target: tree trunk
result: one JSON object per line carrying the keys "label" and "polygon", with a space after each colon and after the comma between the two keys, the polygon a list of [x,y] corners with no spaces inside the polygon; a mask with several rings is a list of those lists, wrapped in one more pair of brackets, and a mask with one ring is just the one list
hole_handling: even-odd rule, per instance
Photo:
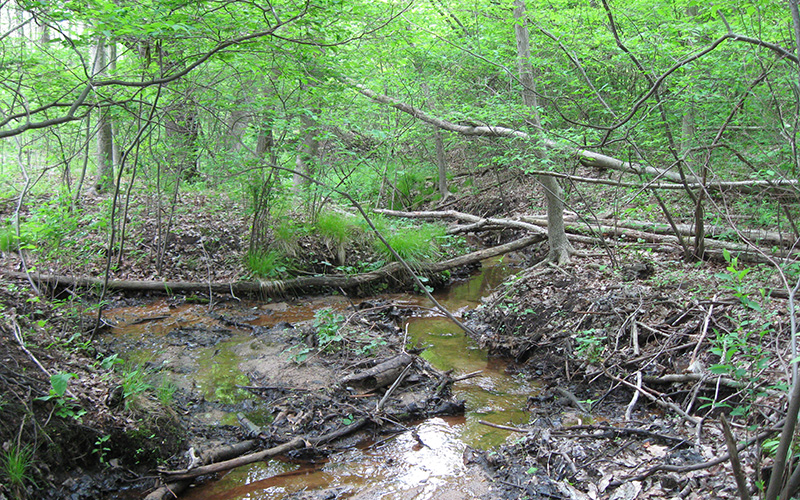
{"label": "tree trunk", "polygon": [[[517,49],[520,80],[523,86],[522,95],[524,105],[530,109],[529,123],[534,127],[534,152],[537,158],[544,160],[546,155],[540,140],[543,131],[539,112],[530,51],[529,33],[525,19],[526,9],[524,0],[515,0],[513,14],[516,21],[514,27]],[[571,254],[576,253],[565,233],[563,221],[564,204],[563,197],[563,191],[555,178],[547,175],[539,175],[538,179],[544,188],[547,202],[548,224],[548,241],[549,247],[548,260],[561,265],[569,262]]]}
{"label": "tree trunk", "polygon": [[[182,86],[171,86],[174,98],[165,111],[164,124],[168,148],[167,163],[178,172],[180,179],[192,182],[199,178],[199,171],[198,167],[200,152],[198,143],[200,132],[200,123],[197,111],[197,105],[193,95],[194,88],[192,83],[188,83]],[[185,64],[181,60],[181,55],[171,53],[162,48],[159,55],[162,75],[181,70]]]}
{"label": "tree trunk", "polygon": [[[446,172],[447,170],[442,133],[440,128],[432,125],[433,134],[435,146],[435,160],[437,168],[438,178],[437,184],[438,190],[442,198],[441,202],[445,202],[450,195],[448,188]],[[421,87],[426,100],[430,108],[435,109],[432,102],[429,85],[423,81]],[[418,67],[417,70],[421,75],[421,68]]]}
{"label": "tree trunk", "polygon": [[[112,126],[107,108],[100,108],[99,112],[98,127],[98,131],[96,139],[96,154],[97,170],[96,179],[93,188],[94,194],[101,194],[113,187],[114,168],[113,135]],[[96,78],[105,74],[107,63],[105,41],[101,38],[96,42],[93,70],[93,75]]]}
{"label": "tree trunk", "polygon": [[[301,134],[302,138],[298,150],[296,158],[296,171],[302,173],[309,177],[313,177],[314,171],[314,163],[319,151],[319,142],[316,137],[316,122],[312,117],[305,113],[300,116],[302,125]],[[307,179],[300,175],[295,174],[293,181],[295,191],[298,195],[309,184]]]}

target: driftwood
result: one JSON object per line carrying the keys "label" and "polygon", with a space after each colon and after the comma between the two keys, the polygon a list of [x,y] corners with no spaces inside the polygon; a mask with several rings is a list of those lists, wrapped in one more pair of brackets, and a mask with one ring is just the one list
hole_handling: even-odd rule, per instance
{"label": "driftwood", "polygon": [[[257,447],[260,441],[256,440],[247,440],[235,444],[218,447],[201,454],[199,458],[200,463],[207,464],[222,461],[237,457]],[[144,500],[161,500],[177,498],[179,494],[186,490],[192,483],[192,479],[174,480],[155,490],[146,496]]]}
{"label": "driftwood", "polygon": [[394,382],[407,366],[413,362],[413,357],[405,352],[397,356],[366,370],[342,378],[339,382],[340,386],[356,385],[368,389],[373,389],[386,386]]}
{"label": "driftwood", "polygon": [[[375,271],[351,276],[341,275],[308,276],[285,280],[255,281],[244,281],[220,283],[126,280],[109,280],[107,288],[132,292],[193,293],[201,293],[211,291],[215,293],[229,293],[245,295],[281,296],[290,292],[301,293],[309,293],[321,290],[351,289],[392,278],[401,277],[405,271],[401,263],[393,262]],[[419,263],[414,266],[419,274],[436,273],[462,266],[473,264],[485,259],[521,249],[546,239],[544,234],[536,234],[505,244],[478,251],[436,263]],[[65,276],[34,273],[30,275],[35,282],[55,288],[60,287],[102,287],[104,280],[97,278]],[[27,279],[26,273],[0,270],[0,275],[16,279]]]}
{"label": "driftwood", "polygon": [[170,481],[182,481],[191,480],[200,476],[221,472],[281,455],[293,450],[308,446],[316,446],[350,434],[358,430],[368,422],[368,418],[360,418],[349,425],[332,432],[316,438],[304,437],[296,437],[286,443],[261,451],[240,456],[230,459],[191,469],[176,471],[161,471],[164,475],[168,477]]}

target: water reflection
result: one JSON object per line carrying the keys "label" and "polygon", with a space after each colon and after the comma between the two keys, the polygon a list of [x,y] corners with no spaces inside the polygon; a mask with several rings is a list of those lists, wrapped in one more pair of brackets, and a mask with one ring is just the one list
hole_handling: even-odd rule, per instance
{"label": "water reflection", "polygon": [[[511,433],[480,424],[479,420],[508,425],[526,424],[528,416],[524,410],[528,397],[538,389],[529,382],[506,374],[507,363],[502,360],[491,359],[453,323],[443,316],[411,317],[407,322],[410,343],[428,346],[422,356],[439,370],[452,370],[454,376],[480,371],[480,375],[454,383],[453,395],[466,401],[467,413],[461,417],[430,419],[415,425],[415,433],[405,432],[379,444],[358,448],[330,457],[326,463],[302,466],[274,460],[238,468],[217,481],[193,488],[185,497],[191,499],[242,499],[277,500],[304,491],[336,488],[338,498],[391,500],[408,498],[427,499],[440,498],[443,491],[448,491],[452,498],[471,497],[462,456],[467,446],[486,449],[503,443]],[[481,273],[436,297],[451,312],[474,307],[514,270],[497,259],[483,267]],[[277,310],[261,306],[254,312],[260,316],[252,324],[271,325],[278,321],[296,321],[313,316],[313,310],[331,305],[330,298]],[[214,359],[226,360],[226,346],[216,345],[213,352]],[[403,301],[428,307],[427,300],[420,297],[402,296]],[[204,381],[197,381],[198,386],[205,387]]]}

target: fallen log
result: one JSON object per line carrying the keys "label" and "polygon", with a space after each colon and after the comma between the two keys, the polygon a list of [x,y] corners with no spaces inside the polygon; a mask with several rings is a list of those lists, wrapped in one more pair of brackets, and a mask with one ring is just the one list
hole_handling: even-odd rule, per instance
{"label": "fallen log", "polygon": [[[504,228],[519,229],[527,229],[529,225],[547,227],[546,217],[524,216],[519,220],[492,218],[483,219],[473,215],[452,210],[440,211],[426,211],[410,212],[387,210],[376,210],[376,212],[396,217],[437,219],[450,218],[470,222],[470,226],[458,226],[450,232],[473,231]],[[656,244],[680,247],[679,239],[666,230],[669,226],[663,224],[663,234],[625,227],[623,224],[607,225],[594,223],[590,224],[576,222],[573,217],[566,217],[565,228],[569,239],[590,244],[600,242],[597,238],[586,239],[586,232],[602,236],[628,237]],[[769,259],[763,255],[773,255],[772,249],[758,249],[748,245],[706,238],[705,243],[706,249],[711,257],[722,260],[723,249],[738,254],[742,262],[770,263]],[[777,235],[776,234],[755,232],[749,234],[755,237],[775,238],[791,237],[787,234]],[[689,226],[684,224],[678,227],[688,230]],[[786,255],[775,257],[779,259]],[[630,226],[637,227],[634,223]]]}
{"label": "fallen log", "polygon": [[340,386],[356,385],[368,389],[373,389],[386,386],[394,382],[407,365],[414,361],[412,357],[409,353],[403,353],[392,358],[369,369],[343,377],[339,382]]}
{"label": "fallen log", "polygon": [[[589,228],[596,234],[624,237],[660,244],[680,245],[678,238],[673,235],[661,234],[618,226],[613,226],[592,224],[588,227],[585,223],[565,222],[565,231],[583,234],[589,232]],[[705,245],[706,249],[719,252],[726,250],[733,253],[750,256],[747,261],[769,262],[760,254],[773,255],[773,249],[759,248],[750,245],[718,240],[710,238],[705,238]],[[526,217],[526,221],[539,225],[546,226],[547,220]],[[776,256],[778,259],[786,257],[785,251]]]}
{"label": "fallen log", "polygon": [[368,422],[368,418],[361,418],[356,420],[351,424],[319,437],[314,438],[308,437],[296,437],[289,441],[280,445],[254,453],[239,456],[235,458],[187,470],[177,471],[161,471],[172,481],[179,481],[190,480],[205,475],[221,472],[252,463],[261,461],[307,446],[315,446],[350,434],[358,430]]}
{"label": "fallen log", "polygon": [[[447,121],[424,112],[419,108],[412,106],[392,97],[376,93],[362,85],[352,82],[346,82],[363,95],[379,103],[385,104],[408,114],[420,120],[442,129],[468,136],[501,137],[512,139],[530,140],[531,136],[526,132],[501,126],[479,125],[463,125]],[[577,157],[582,164],[593,167],[617,170],[640,175],[646,175],[675,182],[700,182],[697,177],[687,174],[685,179],[681,177],[679,173],[668,169],[661,169],[650,166],[624,161],[599,153],[579,148],[564,147],[559,143],[551,139],[543,138],[539,141],[547,148],[565,151],[571,156]]]}
{"label": "fallen log", "polygon": [[[393,262],[375,271],[351,276],[335,275],[308,276],[285,280],[224,282],[224,283],[128,280],[109,280],[106,288],[131,292],[192,293],[201,293],[210,291],[217,294],[230,293],[240,295],[283,296],[290,292],[297,293],[310,293],[325,290],[353,289],[383,280],[400,277],[406,272],[399,262]],[[516,240],[512,242],[481,250],[436,263],[419,263],[414,266],[419,274],[437,273],[458,267],[474,264],[482,260],[521,249],[546,239],[545,234],[537,234]],[[36,282],[54,288],[65,287],[89,288],[103,286],[104,280],[97,278],[31,273],[30,277]],[[0,273],[4,277],[16,279],[27,279],[26,273],[11,271],[3,269]]]}
{"label": "fallen log", "polygon": [[[728,237],[740,239],[740,236],[754,243],[792,248],[797,243],[797,237],[793,233],[772,231],[760,229],[739,229],[735,231],[730,227],[714,225],[704,227],[706,237],[715,239]],[[645,231],[663,235],[673,235],[675,230],[668,224],[636,220],[621,220],[609,218],[602,218],[599,225],[592,222],[590,227],[595,228],[602,226],[618,227]],[[691,237],[696,236],[695,226],[691,224],[676,224],[675,226],[681,235]],[[522,216],[519,220],[538,225],[546,224],[546,216]]]}
{"label": "fallen log", "polygon": [[[201,454],[200,459],[201,464],[207,464],[217,462],[234,458],[250,451],[258,446],[259,440],[245,440],[232,445],[223,446],[211,449]],[[188,479],[182,480],[174,480],[158,488],[146,496],[144,500],[163,500],[176,498],[191,485],[192,480]]]}
{"label": "fallen log", "polygon": [[[736,191],[742,193],[751,193],[769,190],[791,193],[798,188],[798,181],[793,179],[787,179],[769,180],[757,179],[742,181],[710,181],[706,183],[694,182],[680,183],[679,179],[673,182],[640,181],[636,182],[626,182],[617,180],[573,175],[548,171],[539,171],[534,170],[525,172],[532,175],[547,175],[572,182],[636,189],[679,190],[693,189],[697,190],[704,189],[709,192],[726,191]],[[612,169],[620,164],[604,165],[595,162],[587,157],[583,163],[588,166],[602,167]],[[632,174],[639,173],[622,168],[621,171]],[[654,170],[651,175],[658,175]]]}
{"label": "fallen log", "polygon": [[381,209],[375,209],[374,212],[395,217],[435,219],[454,219],[469,222],[471,227],[463,226],[457,228],[458,233],[467,230],[476,230],[485,227],[501,227],[525,230],[544,235],[546,232],[541,228],[539,224],[530,223],[525,221],[501,218],[484,218],[470,214],[453,210],[435,211],[420,211],[412,212]]}

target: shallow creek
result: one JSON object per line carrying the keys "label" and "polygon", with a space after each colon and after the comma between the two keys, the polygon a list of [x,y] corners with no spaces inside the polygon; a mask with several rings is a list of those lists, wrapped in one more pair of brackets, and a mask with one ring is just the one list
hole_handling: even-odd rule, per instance
{"label": "shallow creek", "polygon": [[[276,459],[232,470],[216,481],[195,487],[180,498],[190,499],[283,499],[295,493],[334,488],[341,491],[337,498],[388,499],[468,498],[486,492],[485,478],[467,469],[462,457],[467,446],[484,449],[501,444],[509,437],[509,432],[480,424],[479,419],[512,426],[527,423],[526,401],[539,390],[527,380],[506,375],[507,362],[489,358],[455,325],[444,317],[427,315],[406,319],[409,343],[429,346],[422,356],[440,370],[453,370],[453,377],[481,370],[481,375],[453,384],[454,396],[466,400],[467,413],[460,417],[434,418],[412,425],[424,446],[409,431],[378,442],[364,442],[344,453],[332,456],[326,463],[300,464]],[[242,398],[235,384],[249,384],[245,373],[252,372],[253,362],[247,358],[269,350],[270,346],[253,340],[249,332],[233,329],[221,334],[224,339],[208,342],[202,334],[192,338],[192,329],[203,330],[204,305],[187,305],[172,307],[162,301],[143,307],[111,310],[106,317],[131,325],[114,329],[116,337],[125,339],[130,348],[123,356],[134,361],[169,368],[174,384],[185,390],[199,392],[208,401],[236,402]],[[437,301],[456,314],[473,308],[516,268],[496,258],[485,263],[480,273],[438,294]],[[324,307],[345,308],[349,303],[341,297],[325,297],[296,306],[283,303],[252,306],[254,318],[248,323],[270,326],[283,322],[295,323],[312,319],[315,310]],[[236,424],[235,414],[213,409],[200,416],[208,423]],[[391,295],[382,299],[429,308],[427,298],[410,295]],[[178,326],[185,332],[180,340],[170,336]],[[259,415],[246,412],[258,424]],[[133,321],[137,316],[147,321]]]}

